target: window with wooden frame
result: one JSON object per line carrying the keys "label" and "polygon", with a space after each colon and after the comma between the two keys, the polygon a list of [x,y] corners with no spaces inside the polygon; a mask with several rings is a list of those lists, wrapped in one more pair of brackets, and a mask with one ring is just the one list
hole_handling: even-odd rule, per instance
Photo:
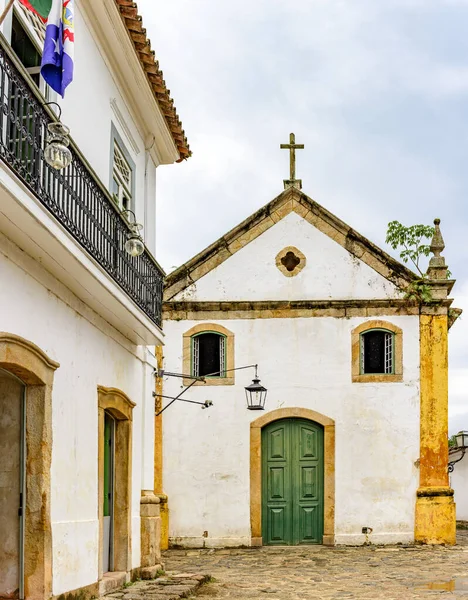
{"label": "window with wooden frame", "polygon": [[[183,373],[197,377],[206,377],[206,383],[201,385],[234,385],[234,379],[234,338],[234,334],[221,325],[210,323],[196,325],[183,335]],[[188,378],[183,381],[186,386],[190,381]]]}
{"label": "window with wooden frame", "polygon": [[403,377],[402,354],[402,330],[389,322],[379,321],[368,321],[355,329],[352,334],[352,382],[393,382],[402,381]]}
{"label": "window with wooden frame", "polygon": [[113,160],[112,183],[112,194],[115,202],[122,211],[128,210],[132,210],[133,200],[133,183],[134,173],[129,161],[124,154],[126,154],[121,148],[118,141],[114,137],[113,146]]}
{"label": "window with wooden frame", "polygon": [[15,4],[12,14],[11,37],[11,46],[21,62],[39,89],[47,100],[51,100],[54,93],[45,82],[41,75],[41,65],[42,51],[44,44],[46,26],[38,16],[20,4]]}
{"label": "window with wooden frame", "polygon": [[226,336],[216,332],[203,332],[192,336],[192,364],[191,375],[195,376],[218,377],[226,377],[226,371],[225,358],[226,350]]}

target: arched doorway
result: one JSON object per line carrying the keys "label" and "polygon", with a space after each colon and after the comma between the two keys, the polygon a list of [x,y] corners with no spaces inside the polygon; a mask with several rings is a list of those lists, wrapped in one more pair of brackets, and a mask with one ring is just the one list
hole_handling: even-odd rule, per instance
{"label": "arched doorway", "polygon": [[325,545],[334,545],[335,541],[334,533],[335,525],[335,424],[334,420],[318,412],[308,409],[294,407],[274,410],[267,413],[252,422],[250,426],[250,506],[251,528],[251,546],[260,546],[267,542],[268,533],[263,530],[263,497],[262,493],[263,487],[262,466],[263,462],[262,439],[262,430],[270,424],[287,419],[294,419],[303,420],[314,426],[321,426],[323,430],[323,534],[321,543]]}
{"label": "arched doorway", "polygon": [[2,533],[0,539],[0,598],[24,598],[24,516],[26,451],[25,444],[26,437],[25,424],[25,385],[19,378],[0,368],[0,454],[1,458],[0,467],[0,529]]}
{"label": "arched doorway", "polygon": [[324,481],[324,434],[322,425],[304,419],[288,418],[270,423],[262,429],[262,536],[264,545],[284,545],[321,544],[323,539]]}
{"label": "arched doorway", "polygon": [[132,414],[135,404],[121,390],[98,386],[98,434],[99,438],[98,455],[98,487],[100,534],[99,571],[100,581],[104,573],[113,572],[129,572],[131,568],[131,494],[132,472]]}
{"label": "arched doorway", "polygon": [[[1,473],[10,479],[13,487],[10,499],[4,491],[3,508],[7,513],[6,518],[11,528],[8,535],[11,540],[18,535],[19,539],[15,545],[6,542],[3,535],[4,529],[1,522],[0,547],[6,554],[10,553],[8,575],[10,583],[14,577],[19,584],[12,596],[34,600],[44,600],[52,596],[52,541],[50,507],[51,486],[50,473],[52,450],[52,389],[55,370],[59,367],[58,363],[50,359],[39,347],[25,339],[13,334],[0,332],[0,368],[2,372],[2,383],[0,395],[3,399],[3,409],[0,415],[4,435],[7,435],[12,446],[11,456],[8,461],[9,474]],[[4,580],[6,571],[4,556],[0,556],[0,581]],[[11,520],[12,505],[16,503],[16,519]],[[13,500],[20,492],[24,495],[18,504]],[[5,457],[9,454],[2,451],[2,462],[6,465]],[[19,468],[21,480],[18,488],[17,477]],[[5,467],[0,464],[0,471]],[[14,561],[18,564],[15,570]],[[20,447],[18,455],[18,439]]]}

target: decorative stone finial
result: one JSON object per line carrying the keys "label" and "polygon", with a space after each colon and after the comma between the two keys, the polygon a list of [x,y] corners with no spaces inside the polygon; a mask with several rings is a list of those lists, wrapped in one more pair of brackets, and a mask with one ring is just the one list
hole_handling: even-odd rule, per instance
{"label": "decorative stone finial", "polygon": [[440,228],[440,219],[434,219],[435,231],[430,246],[430,250],[433,254],[430,260],[427,272],[428,282],[431,286],[434,300],[446,299],[453,284],[447,277],[448,270],[444,258],[441,254],[445,247],[445,245]]}
{"label": "decorative stone finial", "polygon": [[[434,256],[431,260],[430,265],[439,266],[445,265],[445,259],[440,256],[445,247],[445,245],[440,229],[440,219],[434,219],[435,230],[430,247],[431,252],[433,252]],[[433,263],[434,259],[442,259],[442,264]]]}

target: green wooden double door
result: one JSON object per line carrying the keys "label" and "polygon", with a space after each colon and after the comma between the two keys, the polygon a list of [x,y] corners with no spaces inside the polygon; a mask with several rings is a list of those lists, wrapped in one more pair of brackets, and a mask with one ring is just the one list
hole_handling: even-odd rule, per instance
{"label": "green wooden double door", "polygon": [[268,424],[262,431],[262,533],[264,545],[282,545],[321,544],[323,539],[324,469],[323,428],[319,425],[303,419],[285,419]]}

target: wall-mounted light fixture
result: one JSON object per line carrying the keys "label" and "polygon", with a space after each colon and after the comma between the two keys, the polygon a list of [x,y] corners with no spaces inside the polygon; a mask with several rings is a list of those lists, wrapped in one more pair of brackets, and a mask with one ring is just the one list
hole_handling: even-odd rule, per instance
{"label": "wall-mounted light fixture", "polygon": [[57,170],[61,170],[69,166],[72,161],[72,155],[69,147],[69,139],[68,137],[70,132],[69,128],[60,122],[61,116],[61,108],[59,104],[55,102],[48,102],[43,106],[54,105],[58,107],[58,122],[51,122],[47,127],[48,133],[44,155],[45,161],[53,168]]}
{"label": "wall-mounted light fixture", "polygon": [[[128,238],[125,244],[125,251],[133,257],[137,257],[144,253],[145,248],[143,240],[140,233],[144,226],[137,222],[136,216],[134,212],[128,209],[121,212],[128,223],[131,231],[127,234]],[[131,215],[132,220],[128,219]]]}
{"label": "wall-mounted light fixture", "polygon": [[456,443],[458,448],[468,448],[468,431],[460,431],[455,437],[456,439]]}
{"label": "wall-mounted light fixture", "polygon": [[[205,382],[206,378],[212,376],[218,376],[222,374],[218,371],[202,376],[195,376],[169,372],[160,369],[155,371],[156,377],[173,377],[187,379],[192,381],[178,396],[174,397],[153,393],[153,396],[172,400],[165,407],[156,414],[157,417],[177,400],[201,405],[203,410],[213,405],[212,401],[198,402],[180,398],[187,391],[198,381]],[[255,368],[255,376],[251,385],[245,387],[245,391],[247,400],[247,408],[250,410],[264,410],[267,394],[267,390],[260,382],[258,375],[258,366],[257,364],[223,370],[223,374],[229,372],[251,368]]]}
{"label": "wall-mounted light fixture", "polygon": [[463,459],[468,449],[468,431],[460,431],[455,437],[456,445],[449,449],[449,456],[461,452],[461,454],[457,460],[450,461],[448,465],[448,472],[451,473],[454,471],[454,466]]}

